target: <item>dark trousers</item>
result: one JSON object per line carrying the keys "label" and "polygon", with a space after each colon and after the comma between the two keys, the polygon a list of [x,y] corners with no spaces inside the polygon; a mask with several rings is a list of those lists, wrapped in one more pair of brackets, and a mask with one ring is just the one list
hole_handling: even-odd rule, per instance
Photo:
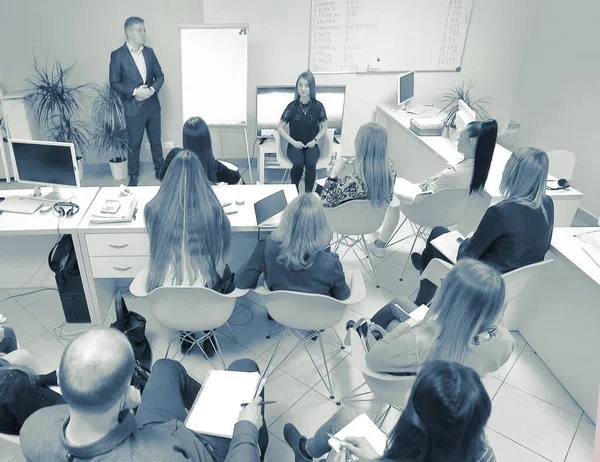
{"label": "dark trousers", "polygon": [[[138,408],[136,418],[139,426],[147,425],[165,422],[175,419],[184,422],[187,416],[187,410],[191,408],[201,387],[200,383],[188,375],[184,367],[178,362],[167,359],[160,359],[153,365],[151,374],[142,396],[142,402]],[[205,435],[196,435],[201,441],[211,446],[219,454],[223,455],[223,461],[228,453],[231,439]],[[232,362],[227,370],[246,372],[258,372],[259,368],[255,361],[248,359],[242,359]],[[266,423],[264,419],[264,406],[262,406],[263,424],[259,431],[259,446],[264,457],[268,443],[268,433]],[[262,395],[264,400],[264,388]]]}
{"label": "dark trousers", "polygon": [[4,335],[2,341],[0,341],[0,353],[7,354],[17,349],[17,342],[16,335],[14,331],[11,327],[5,326],[7,327],[0,327],[0,329],[3,329]]}
{"label": "dark trousers", "polygon": [[[441,259],[452,263],[444,255],[431,244],[431,241],[444,234],[450,231],[444,227],[436,227],[431,231],[424,250],[421,257],[421,274],[433,258]],[[437,287],[430,281],[425,279],[420,281],[419,291],[415,300],[415,304],[419,306],[423,304],[429,304],[435,294]]]}
{"label": "dark trousers", "polygon": [[320,156],[319,146],[317,145],[311,148],[298,149],[289,144],[287,150],[287,155],[293,166],[290,175],[292,184],[294,184],[298,190],[299,188],[299,184],[303,173],[305,169],[305,192],[312,192],[316,178],[316,166]]}
{"label": "dark trousers", "polygon": [[156,172],[160,173],[163,162],[163,155],[161,139],[161,111],[150,112],[139,115],[131,116],[126,116],[126,125],[129,143],[128,164],[128,173],[130,177],[135,176],[139,176],[139,158],[144,132],[145,129],[149,140],[154,167]]}

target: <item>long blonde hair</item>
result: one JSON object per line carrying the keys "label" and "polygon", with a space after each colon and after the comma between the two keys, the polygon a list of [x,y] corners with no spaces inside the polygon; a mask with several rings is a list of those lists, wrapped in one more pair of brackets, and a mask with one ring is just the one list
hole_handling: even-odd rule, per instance
{"label": "long blonde hair", "polygon": [[549,166],[549,160],[547,155],[543,150],[530,147],[525,147],[513,152],[505,166],[502,177],[500,187],[500,192],[505,196],[507,200],[535,209],[541,209],[547,222],[548,220],[548,215],[543,203],[544,198],[546,195],[546,188]]}
{"label": "long blonde hair", "polygon": [[280,243],[280,251],[277,262],[292,270],[305,270],[314,264],[318,253],[330,244],[333,235],[320,201],[311,193],[304,193],[295,198],[284,210],[279,226],[271,235],[272,239]]}
{"label": "long blonde hair", "polygon": [[425,327],[425,334],[437,337],[430,350],[428,356],[429,360],[444,360],[462,363],[475,336],[494,325],[498,321],[505,298],[505,283],[499,272],[485,263],[472,259],[461,259],[443,280],[438,294],[431,307],[431,313],[435,318],[435,322],[428,323]]}
{"label": "long blonde hair", "polygon": [[358,175],[365,184],[367,194],[372,206],[378,207],[390,202],[393,189],[393,174],[390,168],[387,153],[387,133],[384,127],[375,123],[369,123],[361,126],[358,131],[355,141],[356,159],[356,171]]}
{"label": "long blonde hair", "polygon": [[[147,230],[150,238],[150,257],[148,291],[165,284],[182,285],[185,275],[193,286],[199,277],[203,278],[207,287],[213,287],[219,279],[217,267],[224,262],[229,250],[231,235],[230,223],[210,184],[198,157],[190,151],[184,150],[173,159],[165,175],[158,193],[147,205],[144,212]],[[173,281],[166,280],[172,268]]]}

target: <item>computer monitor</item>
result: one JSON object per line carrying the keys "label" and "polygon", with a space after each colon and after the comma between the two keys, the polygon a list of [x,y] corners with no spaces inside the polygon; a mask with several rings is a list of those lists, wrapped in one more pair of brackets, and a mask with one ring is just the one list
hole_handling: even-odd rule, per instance
{"label": "computer monitor", "polygon": [[36,185],[36,191],[35,196],[39,196],[39,188],[43,186],[49,186],[53,188],[52,192],[44,197],[48,200],[57,200],[61,199],[59,187],[79,187],[80,185],[76,158],[73,143],[68,143],[32,140],[22,140],[10,139],[10,145],[11,157],[15,178],[17,182]]}
{"label": "computer monitor", "polygon": [[[264,135],[263,130],[274,130],[277,126],[286,107],[295,98],[295,90],[294,86],[258,86],[256,90],[256,132],[258,138]],[[335,135],[341,136],[342,132],[342,126],[345,102],[345,86],[316,85],[317,100],[324,105],[328,120],[328,128],[335,129]]]}
{"label": "computer monitor", "polygon": [[398,75],[398,88],[397,90],[398,106],[402,106],[407,104],[414,96],[414,85],[415,71],[406,73]]}

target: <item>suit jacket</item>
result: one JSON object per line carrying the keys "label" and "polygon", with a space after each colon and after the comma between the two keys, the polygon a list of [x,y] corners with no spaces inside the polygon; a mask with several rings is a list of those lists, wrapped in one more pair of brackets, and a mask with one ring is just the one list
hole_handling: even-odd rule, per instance
{"label": "suit jacket", "polygon": [[159,63],[152,49],[148,47],[144,46],[142,52],[146,65],[146,86],[154,88],[156,94],[144,101],[137,101],[133,95],[133,90],[143,84],[143,80],[126,43],[124,45],[111,53],[109,72],[109,77],[110,87],[115,90],[121,95],[123,102],[125,116],[131,116],[140,115],[147,112],[157,112],[161,110],[158,94],[164,81],[164,76]]}

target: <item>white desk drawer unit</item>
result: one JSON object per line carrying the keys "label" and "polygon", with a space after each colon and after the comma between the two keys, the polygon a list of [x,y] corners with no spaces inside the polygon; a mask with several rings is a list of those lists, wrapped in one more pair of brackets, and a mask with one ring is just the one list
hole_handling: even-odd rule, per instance
{"label": "white desk drawer unit", "polygon": [[134,278],[143,268],[147,268],[149,264],[149,257],[145,256],[134,256],[112,257],[92,257],[90,258],[92,269],[93,278]]}
{"label": "white desk drawer unit", "polygon": [[103,257],[114,256],[149,256],[149,236],[145,233],[129,233],[127,234],[86,234],[86,241],[90,257],[103,256]]}

